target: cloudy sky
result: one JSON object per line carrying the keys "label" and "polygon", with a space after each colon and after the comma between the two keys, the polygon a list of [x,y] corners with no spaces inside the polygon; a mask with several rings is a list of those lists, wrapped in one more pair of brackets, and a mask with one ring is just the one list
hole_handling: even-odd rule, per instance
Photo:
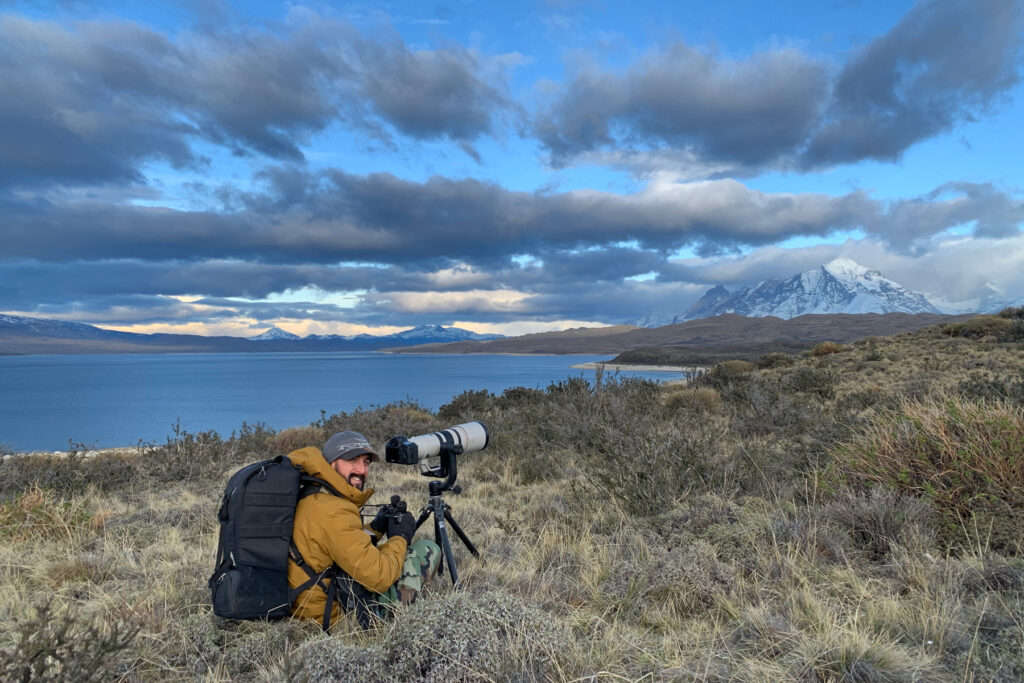
{"label": "cloudy sky", "polygon": [[949,302],[1024,295],[1024,2],[1012,0],[761,2],[477,1],[363,3],[183,0],[165,3],[0,1],[0,312],[77,321],[130,331],[252,335],[274,324],[297,333],[386,333],[429,322],[508,334],[583,325],[615,324],[650,312],[682,313],[712,285],[735,287],[811,269],[837,256],[848,256],[914,289]]}

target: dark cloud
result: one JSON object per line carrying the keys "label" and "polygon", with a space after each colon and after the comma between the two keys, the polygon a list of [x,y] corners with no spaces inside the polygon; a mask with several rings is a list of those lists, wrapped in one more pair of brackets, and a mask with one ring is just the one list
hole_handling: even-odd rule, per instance
{"label": "dark cloud", "polygon": [[510,191],[484,181],[435,178],[419,184],[384,174],[359,176],[336,171],[315,174],[283,172],[266,175],[272,187],[266,194],[242,196],[246,210],[229,213],[118,205],[86,201],[61,203],[2,201],[8,257],[60,261],[112,259],[176,260],[240,259],[282,263],[359,261],[408,264],[434,262],[504,263],[510,254],[606,246],[635,239],[642,247],[666,251],[693,244],[759,245],[798,235],[823,235],[872,221],[877,205],[861,192],[839,197],[812,194],[772,195],[751,190],[732,180],[656,185],[630,196],[584,191],[542,195]]}
{"label": "dark cloud", "polygon": [[396,267],[348,266],[329,266],[310,264],[271,264],[239,261],[159,262],[125,260],[121,261],[75,261],[68,263],[13,262],[0,264],[0,297],[8,308],[30,307],[39,304],[65,304],[73,300],[111,300],[129,291],[136,296],[164,297],[169,296],[201,296],[224,299],[231,297],[262,299],[271,295],[313,287],[325,293],[354,291],[366,289],[411,291],[437,289],[448,291],[497,287],[503,281],[521,285],[519,278],[527,280],[519,271],[499,271],[498,275],[477,271],[472,278],[448,274],[439,277],[433,272]]}
{"label": "dark cloud", "polygon": [[[703,254],[724,254],[800,236],[824,236],[840,231],[863,229],[905,250],[919,248],[920,241],[955,226],[969,224],[981,235],[1012,234],[1022,221],[1021,199],[991,185],[949,184],[924,197],[885,203],[859,191],[836,197],[819,194],[770,194],[753,190],[733,180],[653,184],[642,191],[627,195],[589,191],[542,194],[515,192],[479,180],[436,178],[418,184],[387,174],[355,175],[337,171],[314,173],[285,168],[266,172],[267,192],[236,197],[242,209],[234,212],[192,211],[80,201],[57,203],[1,200],[7,258],[58,261],[129,259],[196,262],[231,259],[284,264],[332,264],[357,262],[432,269],[462,263],[495,268],[508,264],[510,255],[606,249],[627,242],[663,255],[689,245]],[[603,273],[614,261],[593,254],[587,267]]]}
{"label": "dark cloud", "polygon": [[340,121],[388,140],[395,134],[422,139],[448,138],[466,145],[479,136],[493,132],[498,113],[516,108],[504,94],[503,67],[460,47],[412,51],[393,33],[378,41],[363,37],[348,25],[311,19],[278,35],[259,31],[181,34],[173,39],[137,24],[122,22],[80,22],[71,27],[9,15],[0,17],[0,157],[0,189],[13,186],[92,185],[142,181],[141,164],[160,159],[178,168],[203,166],[205,161],[193,146],[199,139],[225,147],[238,154],[262,154],[276,159],[303,160],[300,146],[310,135]]}
{"label": "dark cloud", "polygon": [[[416,184],[387,175],[357,176],[340,172],[311,173],[283,167],[264,173],[268,192],[237,199],[246,208],[230,214],[109,205],[96,202],[8,202],[0,208],[5,217],[5,251],[0,260],[0,293],[8,309],[39,313],[62,310],[109,310],[120,317],[149,306],[163,316],[174,314],[202,317],[190,303],[168,303],[168,296],[202,296],[197,305],[263,320],[304,314],[313,319],[382,324],[395,317],[445,324],[470,317],[479,321],[582,319],[615,323],[649,310],[684,310],[674,304],[712,283],[739,284],[754,276],[789,276],[831,259],[835,247],[795,250],[766,247],[753,258],[702,268],[670,261],[675,249],[684,245],[770,245],[784,236],[825,234],[858,228],[907,259],[942,250],[950,227],[974,232],[976,239],[1019,238],[1024,217],[1024,201],[990,184],[949,183],[921,197],[883,203],[858,192],[839,197],[760,193],[732,181],[653,185],[637,195],[579,192],[543,195],[512,192],[483,182],[437,178]],[[265,304],[243,301],[310,289],[313,302]],[[339,293],[350,301],[344,306],[331,303]],[[510,254],[530,255],[517,261]]]}
{"label": "dark cloud", "polygon": [[581,157],[594,160],[598,151],[617,155],[618,163],[642,162],[645,155],[653,155],[653,163],[683,151],[704,163],[707,177],[726,168],[734,173],[754,173],[766,167],[806,169],[867,159],[894,160],[913,144],[943,132],[988,110],[1019,78],[1024,23],[1020,3],[1003,0],[920,2],[888,33],[858,50],[833,78],[831,66],[791,48],[762,52],[739,62],[678,43],[651,54],[623,74],[606,71],[592,65],[579,70],[535,120],[534,131],[557,166]]}
{"label": "dark cloud", "polygon": [[76,34],[54,24],[5,15],[0,17],[0,120],[0,187],[23,184],[133,182],[141,180],[137,165],[146,159],[162,159],[180,167],[198,162],[185,140],[195,128],[169,116],[163,108],[174,99],[172,78],[160,77],[184,69],[180,56],[167,40],[151,32],[126,24],[82,24]]}
{"label": "dark cloud", "polygon": [[[508,322],[527,317],[537,320],[581,319],[618,323],[641,308],[659,307],[688,294],[693,288],[685,284],[630,281],[631,272],[666,262],[651,255],[633,251],[634,267],[615,271],[611,258],[630,260],[629,249],[616,249],[610,258],[598,252],[555,254],[544,265],[514,266],[492,273],[478,273],[478,277],[460,277],[458,272],[414,272],[397,268],[285,266],[268,264],[213,262],[195,264],[126,262],[50,264],[28,263],[0,264],[0,291],[6,308],[31,315],[55,316],[115,324],[181,323],[246,318],[262,321],[290,319],[389,326],[399,316],[404,324],[448,324],[468,317],[483,322]],[[316,287],[328,292],[350,292],[344,305],[333,299],[282,302],[246,300],[307,287]],[[582,265],[608,259],[608,271],[597,281]],[[501,291],[520,292],[515,303],[509,306]],[[183,301],[173,297],[207,291],[208,295]],[[419,303],[426,295],[430,305]]]}
{"label": "dark cloud", "polygon": [[920,253],[931,249],[931,237],[948,229],[964,226],[977,237],[1004,237],[1018,234],[1024,221],[1024,202],[989,184],[959,183],[946,183],[925,196],[891,202],[884,213],[865,226],[869,232],[879,236],[893,246],[906,253]]}
{"label": "dark cloud", "polygon": [[476,55],[467,50],[454,46],[438,51],[411,51],[397,36],[386,42],[353,40],[359,66],[359,91],[373,106],[376,113],[403,133],[422,139],[447,137],[454,140],[467,141],[492,131],[495,112],[515,108],[503,92],[503,87],[497,87],[487,82],[500,74],[487,70]]}
{"label": "dark cloud", "polygon": [[919,3],[887,34],[871,42],[845,65],[834,86],[833,97],[820,130],[811,138],[803,160],[807,165],[817,166],[871,159],[895,160],[912,144],[946,131],[984,111],[1019,80],[1024,23],[1020,3],[1003,0],[945,0]]}
{"label": "dark cloud", "polygon": [[734,62],[700,52],[683,44],[675,44],[621,75],[602,72],[593,67],[582,71],[566,86],[564,94],[537,120],[537,135],[559,163],[584,152],[604,147],[638,145],[655,149],[661,146],[691,148],[704,158],[729,161],[745,165],[759,165],[789,153],[813,129],[828,88],[824,66],[791,49],[758,54],[744,62]]}

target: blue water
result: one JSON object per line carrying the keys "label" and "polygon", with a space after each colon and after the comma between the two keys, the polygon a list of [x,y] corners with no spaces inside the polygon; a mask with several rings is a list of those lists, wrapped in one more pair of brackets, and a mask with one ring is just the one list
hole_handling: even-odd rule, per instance
{"label": "blue water", "polygon": [[[276,429],[309,424],[319,418],[322,410],[329,414],[410,399],[433,411],[467,389],[486,389],[497,394],[510,387],[546,388],[551,382],[582,376],[593,382],[594,372],[570,367],[580,363],[608,360],[608,356],[398,355],[352,352],[324,353],[66,355],[0,356],[0,444],[16,451],[67,450],[71,441],[95,448],[130,446],[142,442],[164,442],[176,423],[189,432],[214,430],[226,437],[244,423],[265,423]],[[678,379],[677,373],[623,372],[619,376],[636,376],[659,380]]]}

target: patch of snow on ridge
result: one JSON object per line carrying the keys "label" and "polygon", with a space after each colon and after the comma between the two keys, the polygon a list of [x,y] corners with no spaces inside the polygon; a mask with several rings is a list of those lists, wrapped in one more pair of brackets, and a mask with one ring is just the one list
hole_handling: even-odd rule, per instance
{"label": "patch of snow on ridge", "polygon": [[882,276],[877,270],[869,269],[854,261],[848,258],[840,257],[833,260],[823,266],[823,269],[838,279],[848,281],[853,281],[874,275]]}
{"label": "patch of snow on ridge", "polygon": [[293,340],[301,338],[297,335],[289,332],[275,326],[273,326],[263,333],[249,338],[250,340],[257,341]]}

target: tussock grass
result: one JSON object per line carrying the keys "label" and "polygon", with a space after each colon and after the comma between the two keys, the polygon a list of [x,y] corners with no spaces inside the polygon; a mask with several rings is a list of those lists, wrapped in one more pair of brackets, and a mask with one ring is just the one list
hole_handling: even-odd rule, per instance
{"label": "tussock grass", "polygon": [[926,501],[942,518],[945,535],[972,545],[983,541],[994,549],[1020,554],[1024,540],[1020,531],[1024,526],[1024,409],[999,401],[971,401],[955,395],[904,401],[898,410],[880,415],[867,426],[859,438],[836,449],[832,476],[859,489],[887,489]]}
{"label": "tussock grass", "polygon": [[[310,424],[279,432],[246,423],[229,436],[180,430],[165,444],[144,444],[125,452],[0,458],[0,680],[407,680],[628,681],[695,680],[910,681],[1021,680],[1024,676],[1024,564],[1020,532],[1024,348],[1011,334],[1021,317],[1012,311],[999,317],[998,334],[963,334],[937,328],[843,345],[840,349],[722,363],[684,385],[659,385],[606,374],[593,383],[574,377],[541,389],[465,392],[434,413],[407,401],[321,417]],[[446,495],[455,517],[483,554],[478,561],[452,538],[464,590],[452,593],[446,576],[434,582],[417,602],[366,633],[348,618],[326,636],[314,622],[229,622],[212,617],[205,581],[212,569],[217,532],[216,511],[227,476],[243,464],[321,441],[339,429],[357,429],[378,445],[393,434],[419,434],[477,418],[487,423],[493,439],[489,450],[460,457],[461,496]],[[426,501],[426,481],[413,468],[380,464],[370,474],[380,500],[399,492],[415,509]]]}

